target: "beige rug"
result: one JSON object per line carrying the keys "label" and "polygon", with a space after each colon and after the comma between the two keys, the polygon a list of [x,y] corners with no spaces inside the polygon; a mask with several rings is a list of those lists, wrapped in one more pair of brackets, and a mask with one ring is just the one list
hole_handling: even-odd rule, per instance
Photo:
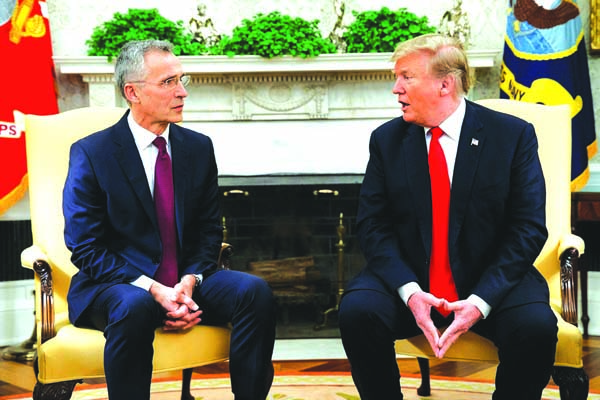
{"label": "beige rug", "polygon": [[[350,376],[346,375],[320,375],[300,375],[276,376],[268,399],[279,400],[360,400]],[[492,383],[478,382],[467,382],[456,380],[434,378],[431,382],[432,386],[432,394],[429,398],[417,396],[416,389],[421,380],[414,378],[402,377],[402,384],[405,400],[427,399],[434,400],[440,399],[449,400],[477,400],[484,399],[489,400],[494,387]],[[226,400],[233,399],[230,389],[230,383],[228,377],[222,378],[192,379],[192,392],[197,400]],[[180,381],[153,382],[152,391],[152,400],[179,400],[181,385]],[[72,400],[104,400],[108,398],[104,387],[82,387],[74,392]],[[545,390],[543,400],[560,399],[558,389],[550,387]],[[600,395],[591,393],[587,400],[600,400]],[[20,397],[11,396],[1,399],[31,399],[31,397]]]}

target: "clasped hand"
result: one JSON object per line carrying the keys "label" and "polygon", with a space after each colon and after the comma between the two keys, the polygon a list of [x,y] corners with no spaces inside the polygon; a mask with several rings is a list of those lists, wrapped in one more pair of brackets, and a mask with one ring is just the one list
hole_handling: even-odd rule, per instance
{"label": "clasped hand", "polygon": [[179,282],[173,288],[154,282],[150,288],[150,293],[161,306],[165,310],[166,318],[164,322],[163,329],[167,331],[183,330],[188,329],[198,324],[201,320],[200,316],[202,312],[192,298],[195,281],[193,277],[189,280],[185,277]]}
{"label": "clasped hand", "polygon": [[[467,301],[461,300],[454,302],[448,302],[447,300],[438,298],[429,293],[423,292],[417,292],[411,296],[408,302],[408,306],[415,318],[417,324],[423,332],[431,347],[436,357],[442,358],[459,337],[466,332],[478,321],[482,318],[482,314],[476,306]],[[440,337],[440,332],[431,319],[431,307],[439,308],[448,312],[454,312],[454,320],[444,331]]]}

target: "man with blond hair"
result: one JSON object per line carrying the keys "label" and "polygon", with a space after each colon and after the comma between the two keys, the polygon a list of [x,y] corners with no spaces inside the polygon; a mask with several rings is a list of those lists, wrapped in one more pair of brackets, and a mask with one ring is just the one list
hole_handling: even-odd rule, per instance
{"label": "man with blond hair", "polygon": [[357,221],[359,242],[366,259],[366,267],[348,283],[340,305],[339,318],[343,344],[351,364],[353,379],[363,400],[402,399],[399,371],[395,356],[394,340],[424,334],[436,356],[441,358],[462,334],[471,330],[491,340],[498,348],[499,363],[496,375],[495,400],[539,399],[550,378],[557,340],[557,321],[549,305],[549,293],[546,281],[533,265],[547,238],[545,223],[545,183],[537,153],[538,145],[533,126],[523,120],[485,108],[466,99],[471,82],[466,53],[458,40],[432,33],[399,44],[393,56],[396,81],[393,88],[403,115],[380,126],[370,135],[370,156],[361,188]]}

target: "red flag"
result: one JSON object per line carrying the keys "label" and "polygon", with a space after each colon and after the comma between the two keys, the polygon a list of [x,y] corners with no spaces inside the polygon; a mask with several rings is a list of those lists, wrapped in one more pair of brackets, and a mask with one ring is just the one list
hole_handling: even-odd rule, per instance
{"label": "red flag", "polygon": [[22,198],[28,186],[25,147],[25,133],[20,131],[15,124],[13,112],[15,110],[30,114],[46,115],[58,113],[52,54],[52,49],[46,2],[37,0],[15,0],[6,2],[9,7],[13,4],[14,10],[3,10],[5,14],[0,14],[0,56],[2,60],[3,70],[2,90],[0,108],[0,215]]}

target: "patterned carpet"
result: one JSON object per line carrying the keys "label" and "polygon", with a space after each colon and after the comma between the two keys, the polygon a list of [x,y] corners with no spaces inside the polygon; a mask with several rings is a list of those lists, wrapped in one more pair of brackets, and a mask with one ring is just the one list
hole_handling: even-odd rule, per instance
{"label": "patterned carpet", "polygon": [[[303,375],[276,376],[268,400],[359,400],[357,393],[350,376],[346,374],[335,375],[309,374]],[[432,397],[423,398],[417,395],[416,388],[419,384],[419,379],[403,377],[402,382],[404,396],[406,400],[426,399],[435,400],[439,399],[452,400],[469,400],[490,399],[494,384],[482,382],[466,382],[457,380],[439,379],[432,379]],[[192,380],[192,393],[197,400],[224,400],[233,399],[230,389],[229,377],[212,378]],[[161,381],[153,383],[152,390],[152,400],[179,400],[181,381]],[[101,385],[84,387],[75,391],[72,400],[102,400],[107,399],[106,389]],[[542,399],[547,400],[560,399],[557,388],[547,388]],[[27,396],[8,396],[0,399],[32,399]],[[588,400],[600,400],[600,395],[590,394]]]}

